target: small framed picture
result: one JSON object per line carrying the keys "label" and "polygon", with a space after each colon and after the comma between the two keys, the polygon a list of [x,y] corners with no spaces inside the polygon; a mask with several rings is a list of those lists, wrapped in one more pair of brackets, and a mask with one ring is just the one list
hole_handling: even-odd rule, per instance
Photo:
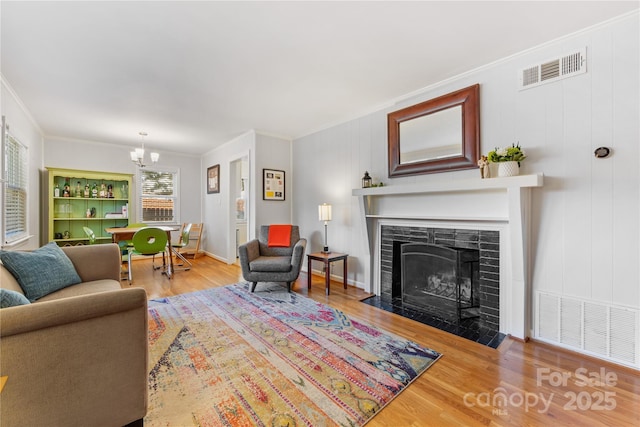
{"label": "small framed picture", "polygon": [[207,175],[206,179],[207,191],[208,194],[216,193],[220,193],[220,177],[219,179],[220,171],[220,164],[209,167],[207,170]]}
{"label": "small framed picture", "polygon": [[285,201],[285,172],[281,170],[263,169],[263,200]]}

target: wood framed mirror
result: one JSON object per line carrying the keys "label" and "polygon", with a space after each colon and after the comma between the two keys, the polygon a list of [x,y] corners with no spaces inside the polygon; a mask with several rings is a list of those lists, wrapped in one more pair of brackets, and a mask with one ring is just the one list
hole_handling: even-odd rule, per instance
{"label": "wood framed mirror", "polygon": [[388,155],[389,177],[434,173],[476,168],[480,150],[479,91],[479,84],[471,86],[388,114]]}

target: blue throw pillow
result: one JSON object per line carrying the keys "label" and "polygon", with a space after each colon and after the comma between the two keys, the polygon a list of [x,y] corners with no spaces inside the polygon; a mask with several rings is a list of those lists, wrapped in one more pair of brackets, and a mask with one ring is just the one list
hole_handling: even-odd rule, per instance
{"label": "blue throw pillow", "polygon": [[30,304],[29,300],[23,295],[18,292],[12,290],[4,289],[0,288],[0,308],[4,308],[22,305]]}
{"label": "blue throw pillow", "polygon": [[0,251],[0,259],[5,267],[17,280],[28,300],[32,302],[42,297],[58,290],[82,282],[71,261],[56,243],[52,242],[32,252]]}

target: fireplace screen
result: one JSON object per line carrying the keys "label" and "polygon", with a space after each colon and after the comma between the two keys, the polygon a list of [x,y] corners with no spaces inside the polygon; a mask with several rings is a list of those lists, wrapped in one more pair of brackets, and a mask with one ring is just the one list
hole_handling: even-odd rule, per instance
{"label": "fireplace screen", "polygon": [[416,243],[406,243],[401,245],[401,276],[402,298],[403,302],[412,305],[446,314],[456,315],[459,319],[478,316],[478,286],[479,254],[478,250],[446,247],[440,245]]}

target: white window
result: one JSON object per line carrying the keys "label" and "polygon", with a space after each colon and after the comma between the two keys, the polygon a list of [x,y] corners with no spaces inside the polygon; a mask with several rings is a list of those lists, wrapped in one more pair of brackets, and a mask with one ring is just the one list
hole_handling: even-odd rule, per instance
{"label": "white window", "polygon": [[3,245],[10,245],[18,243],[28,238],[27,204],[28,180],[28,156],[27,147],[20,143],[19,141],[9,134],[8,127],[4,122],[3,117],[3,123],[4,181],[4,189],[3,208],[4,214]]}
{"label": "white window", "polygon": [[138,170],[138,221],[149,225],[172,224],[179,224],[179,174],[178,170],[173,170],[157,168],[146,168]]}

